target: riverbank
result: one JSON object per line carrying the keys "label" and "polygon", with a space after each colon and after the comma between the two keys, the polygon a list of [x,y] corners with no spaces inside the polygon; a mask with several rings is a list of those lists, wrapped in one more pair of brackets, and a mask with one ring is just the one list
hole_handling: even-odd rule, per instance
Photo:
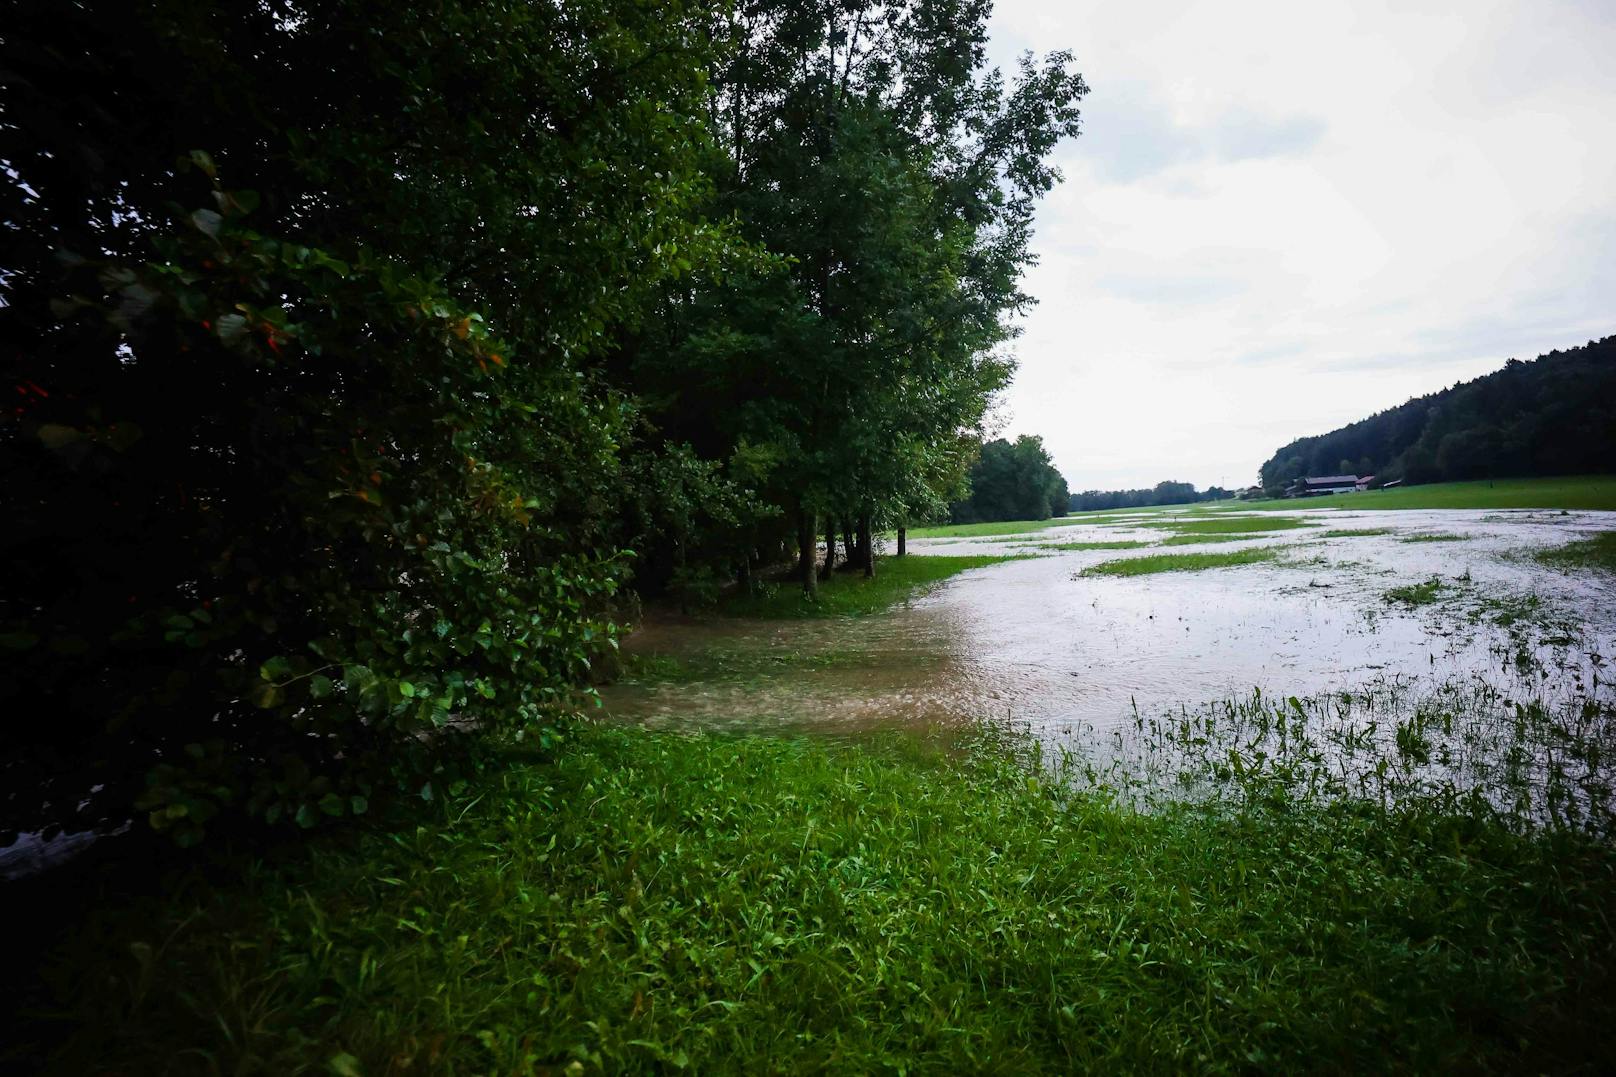
{"label": "riverbank", "polygon": [[1256,799],[1239,807],[1179,806],[1142,816],[1093,793],[1062,792],[1033,778],[1014,742],[887,740],[852,747],[814,738],[688,736],[589,726],[553,761],[515,760],[483,781],[374,829],[329,837],[284,862],[178,873],[132,901],[109,880],[76,879],[73,908],[100,910],[75,924],[24,1027],[7,1037],[8,1061],[78,1071],[385,1072],[869,1071],[996,1071],[1457,1068],[1563,1070],[1596,1065],[1616,1047],[1616,940],[1608,914],[1616,855],[1567,831],[1520,835],[1499,822],[1437,808]]}

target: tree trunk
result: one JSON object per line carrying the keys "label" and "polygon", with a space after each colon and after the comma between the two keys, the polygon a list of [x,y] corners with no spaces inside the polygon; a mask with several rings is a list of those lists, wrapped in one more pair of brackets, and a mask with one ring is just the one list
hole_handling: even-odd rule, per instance
{"label": "tree trunk", "polygon": [[752,593],[752,575],[751,571],[752,555],[750,549],[743,550],[741,562],[737,569],[736,580],[738,588],[742,593],[748,595]]}
{"label": "tree trunk", "polygon": [[902,557],[906,555],[906,546],[907,530],[905,526],[900,525],[897,530],[897,542],[896,557]]}
{"label": "tree trunk", "polygon": [[817,599],[816,548],[817,544],[816,523],[814,514],[804,509],[799,511],[798,526],[798,572],[806,595],[811,599]]}
{"label": "tree trunk", "polygon": [[861,567],[866,578],[873,578],[874,572],[873,537],[871,531],[871,521],[869,515],[864,515],[859,518],[859,536],[861,547]]}
{"label": "tree trunk", "polygon": [[859,563],[859,556],[852,519],[842,518],[842,529],[846,554],[845,561],[845,569],[855,568]]}
{"label": "tree trunk", "polygon": [[834,517],[827,515],[825,527],[826,543],[826,556],[820,571],[821,579],[829,579],[835,565],[836,547],[836,533]]}

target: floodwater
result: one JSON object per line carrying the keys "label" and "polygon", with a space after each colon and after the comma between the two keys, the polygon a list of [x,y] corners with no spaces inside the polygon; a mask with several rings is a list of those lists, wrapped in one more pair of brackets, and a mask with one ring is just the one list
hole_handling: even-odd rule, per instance
{"label": "floodwater", "polygon": [[[1406,698],[1466,680],[1483,682],[1504,699],[1555,703],[1613,698],[1607,659],[1616,656],[1616,579],[1597,571],[1566,572],[1542,566],[1534,552],[1616,528],[1616,513],[1453,510],[1372,512],[1320,507],[1238,515],[1300,517],[1311,525],[1219,542],[1124,550],[1051,550],[1051,544],[1129,540],[1157,543],[1172,533],[1147,523],[1232,515],[1188,508],[1177,513],[1103,517],[1023,535],[976,539],[910,540],[911,555],[1007,553],[1037,555],[960,574],[884,616],[810,621],[663,620],[648,624],[626,641],[629,654],[682,658],[713,675],[659,680],[653,671],[603,691],[606,710],[617,719],[664,728],[790,729],[853,735],[873,729],[988,721],[1010,722],[1051,744],[1082,745],[1139,720],[1254,694],[1309,697],[1395,685]],[[1124,577],[1081,574],[1099,562],[1154,554],[1228,552],[1278,546],[1280,560],[1222,568]],[[1439,600],[1416,608],[1388,598],[1388,590],[1439,579]],[[1386,530],[1380,535],[1325,537],[1326,530]]]}

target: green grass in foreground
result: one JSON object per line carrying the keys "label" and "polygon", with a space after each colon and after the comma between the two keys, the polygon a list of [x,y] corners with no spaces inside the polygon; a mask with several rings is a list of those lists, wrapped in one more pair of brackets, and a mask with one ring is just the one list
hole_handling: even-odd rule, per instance
{"label": "green grass in foreground", "polygon": [[1083,570],[1081,575],[1133,576],[1176,571],[1194,571],[1274,561],[1280,552],[1276,547],[1260,547],[1241,551],[1147,555],[1134,558],[1106,561]]}
{"label": "green grass in foreground", "polygon": [[1542,563],[1558,568],[1595,568],[1616,573],[1616,531],[1604,531],[1589,539],[1576,541],[1559,547],[1540,552],[1537,556]]}
{"label": "green grass in foreground", "polygon": [[788,580],[773,582],[752,595],[732,594],[719,603],[718,612],[728,616],[783,618],[834,616],[862,616],[885,611],[924,588],[964,571],[1018,559],[1015,555],[910,556],[878,558],[874,579],[866,579],[861,572],[834,572],[829,579],[820,581],[817,601],[809,602],[798,583]]}
{"label": "green grass in foreground", "polygon": [[225,882],[193,869],[137,898],[82,882],[67,903],[96,911],[69,931],[42,987],[23,976],[25,1023],[0,1040],[0,1060],[58,1072],[398,1073],[873,1072],[1596,1071],[1616,1052],[1615,939],[1609,914],[1616,854],[1564,831],[1525,836],[1490,821],[1416,808],[1256,801],[1241,809],[1181,806],[1139,815],[1096,795],[1058,793],[994,750],[945,757],[906,746],[585,730],[554,764],[517,764],[388,828],[327,837],[276,868],[256,862]]}

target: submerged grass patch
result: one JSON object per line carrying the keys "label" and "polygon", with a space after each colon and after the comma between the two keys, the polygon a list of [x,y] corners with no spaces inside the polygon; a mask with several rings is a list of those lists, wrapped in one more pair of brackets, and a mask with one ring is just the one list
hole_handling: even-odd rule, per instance
{"label": "submerged grass patch", "polygon": [[719,603],[718,612],[733,617],[790,618],[836,616],[861,616],[882,612],[925,588],[965,571],[1019,559],[1022,555],[912,555],[878,558],[874,579],[866,579],[861,572],[836,572],[819,584],[817,601],[809,601],[798,584],[789,580],[760,585],[754,594],[731,594]]}
{"label": "submerged grass patch", "polygon": [[1177,571],[1193,571],[1274,561],[1280,551],[1274,547],[1261,547],[1253,549],[1225,552],[1143,555],[1139,557],[1106,561],[1083,570],[1080,575],[1132,576]]}
{"label": "submerged grass patch", "polygon": [[1432,532],[1408,535],[1399,540],[1405,543],[1439,543],[1461,541],[1467,540],[1471,537],[1464,534],[1448,532]]}
{"label": "submerged grass patch", "polygon": [[1252,534],[1242,533],[1238,534],[1178,534],[1166,538],[1160,544],[1164,546],[1189,545],[1195,545],[1250,540],[1260,536]]}
{"label": "submerged grass patch", "polygon": [[624,657],[622,679],[629,682],[679,684],[702,682],[727,682],[876,664],[889,659],[861,648],[820,649],[801,647],[714,646],[699,651],[677,655],[655,654],[629,654]]}
{"label": "submerged grass patch", "polygon": [[912,528],[907,533],[910,538],[966,537],[991,537],[1029,533],[1049,528],[1081,524],[1089,521],[1071,517],[1059,517],[1042,520],[985,522],[981,523]]}
{"label": "submerged grass patch", "polygon": [[1125,540],[1099,541],[1052,543],[1031,542],[1016,544],[1021,547],[1057,551],[1114,550],[1142,548],[1149,546],[1148,542]]}
{"label": "submerged grass patch", "polygon": [[1147,815],[1037,780],[1001,748],[943,755],[895,741],[860,748],[807,739],[729,738],[590,728],[554,763],[519,763],[386,828],[323,840],[281,867],[252,864],[233,882],[184,873],[138,899],[81,886],[75,903],[98,911],[70,932],[0,1052],[12,1065],[66,1072],[159,1072],[183,1058],[220,1072],[852,1072],[1196,1071],[1407,1068],[1412,1071],[1598,1068],[1614,1048],[1616,940],[1608,913],[1616,853],[1569,833],[1528,833],[1423,805],[1255,800],[1238,809],[1168,805]]}
{"label": "submerged grass patch", "polygon": [[1319,537],[1327,539],[1334,538],[1367,537],[1382,536],[1392,534],[1394,529],[1388,528],[1361,528],[1359,529],[1332,529],[1321,532]]}
{"label": "submerged grass patch", "polygon": [[1434,577],[1424,582],[1391,589],[1385,592],[1385,600],[1412,608],[1428,605],[1436,601],[1447,585],[1438,577]]}
{"label": "submerged grass patch", "polygon": [[1562,546],[1539,552],[1536,558],[1542,563],[1556,568],[1565,569],[1593,568],[1616,573],[1616,531],[1605,531],[1585,540],[1576,541]]}
{"label": "submerged grass patch", "polygon": [[1222,534],[1242,532],[1267,532],[1317,526],[1314,522],[1298,517],[1246,517],[1232,516],[1222,518],[1150,521],[1141,525],[1151,528],[1170,529],[1183,534]]}

